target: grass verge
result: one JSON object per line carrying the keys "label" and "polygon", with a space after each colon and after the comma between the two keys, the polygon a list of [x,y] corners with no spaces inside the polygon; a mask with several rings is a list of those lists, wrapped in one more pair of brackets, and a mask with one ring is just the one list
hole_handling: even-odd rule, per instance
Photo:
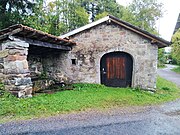
{"label": "grass verge", "polygon": [[173,71],[180,74],[180,66],[177,67],[172,69],[172,71]]}
{"label": "grass verge", "polygon": [[0,123],[15,120],[35,118],[50,116],[75,111],[80,111],[85,110],[91,108],[102,109],[117,106],[117,107],[132,106],[137,105],[135,106],[152,105],[162,103],[168,101],[173,100],[180,97],[179,88],[174,84],[168,81],[158,77],[157,84],[157,92],[154,94],[137,89],[125,88],[114,88],[106,87],[102,85],[92,84],[75,84],[75,90],[71,91],[65,91],[59,92],[52,94],[42,94],[31,98],[23,99],[18,99],[7,93],[0,97]]}
{"label": "grass verge", "polygon": [[166,65],[164,63],[160,63],[159,61],[158,66],[159,69],[166,68]]}

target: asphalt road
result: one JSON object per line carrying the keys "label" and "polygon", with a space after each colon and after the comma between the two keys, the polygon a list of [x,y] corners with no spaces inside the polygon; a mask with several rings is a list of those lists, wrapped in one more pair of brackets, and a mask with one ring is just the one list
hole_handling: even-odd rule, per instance
{"label": "asphalt road", "polygon": [[172,68],[176,67],[176,66],[168,64],[167,63],[166,68],[158,69],[158,75],[159,75],[164,78],[166,78],[166,79],[175,83],[179,86],[180,86],[180,74],[174,73],[176,72],[171,71]]}
{"label": "asphalt road", "polygon": [[[0,135],[27,135],[25,134],[32,135],[180,135],[180,98],[179,100],[167,103],[162,105],[156,106],[136,107],[120,108],[116,108],[108,110],[103,111],[91,110],[83,112],[78,113],[64,114],[59,116],[41,119],[30,120],[26,121],[13,122],[2,124],[0,124]],[[167,79],[174,78],[170,76],[175,74],[173,72],[171,75],[169,69],[162,70],[157,70],[161,77],[168,72]],[[177,82],[178,84],[179,79],[177,76]]]}
{"label": "asphalt road", "polygon": [[159,106],[137,107],[125,108],[117,109],[119,108],[103,111],[94,111],[96,110],[91,111],[61,115],[57,117],[53,117],[44,119],[31,120],[18,122],[13,122],[0,125],[0,134],[3,135],[15,134],[24,135],[28,134],[31,135],[89,135],[180,135],[180,100]]}

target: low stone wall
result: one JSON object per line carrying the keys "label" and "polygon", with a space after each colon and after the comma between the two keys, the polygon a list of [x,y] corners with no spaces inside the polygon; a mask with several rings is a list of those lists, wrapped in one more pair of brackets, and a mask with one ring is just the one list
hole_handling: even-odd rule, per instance
{"label": "low stone wall", "polygon": [[5,88],[15,95],[19,97],[33,96],[32,95],[32,84],[30,76],[30,73],[27,60],[28,50],[29,44],[21,40],[14,38],[10,39],[12,40],[8,40],[1,43],[0,46],[1,46],[0,57],[2,60],[0,64],[0,78],[3,82],[5,84]]}

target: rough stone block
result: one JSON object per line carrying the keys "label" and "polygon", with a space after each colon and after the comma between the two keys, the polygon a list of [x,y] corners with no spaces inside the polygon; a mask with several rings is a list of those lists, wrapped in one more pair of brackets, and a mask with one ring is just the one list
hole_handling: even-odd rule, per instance
{"label": "rough stone block", "polygon": [[21,49],[25,48],[28,48],[29,46],[29,44],[23,41],[19,40],[20,41],[11,41],[4,43],[4,46],[9,49],[18,49],[23,48]]}
{"label": "rough stone block", "polygon": [[22,90],[18,92],[18,96],[19,98],[32,97],[32,87],[26,86],[28,87],[26,87]]}
{"label": "rough stone block", "polygon": [[8,61],[16,61],[16,55],[7,55],[9,56],[5,59]]}
{"label": "rough stone block", "polygon": [[4,69],[4,66],[1,62],[0,65],[0,69]]}
{"label": "rough stone block", "polygon": [[[15,80],[15,84],[14,85],[16,86],[27,85],[31,85],[32,84],[31,79],[30,77],[25,77],[27,78],[14,78]],[[22,87],[23,87],[24,86],[22,86]]]}
{"label": "rough stone block", "polygon": [[0,58],[4,58],[8,56],[8,50],[7,49],[5,50],[0,51]]}
{"label": "rough stone block", "polygon": [[25,59],[23,62],[23,69],[29,69],[28,63]]}
{"label": "rough stone block", "polygon": [[27,59],[27,56],[14,55],[10,55],[5,59],[8,61],[14,61],[19,60],[17,61],[22,61]]}
{"label": "rough stone block", "polygon": [[14,55],[18,54],[22,56],[25,55],[27,55],[28,54],[27,49],[20,50],[18,49],[10,49],[9,51],[9,55]]}

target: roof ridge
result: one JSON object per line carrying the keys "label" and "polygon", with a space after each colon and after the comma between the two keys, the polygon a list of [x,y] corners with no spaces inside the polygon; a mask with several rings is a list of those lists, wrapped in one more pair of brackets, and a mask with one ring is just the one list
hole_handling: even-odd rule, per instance
{"label": "roof ridge", "polygon": [[86,25],[71,31],[63,35],[62,35],[58,37],[65,38],[66,38],[70,36],[74,35],[83,31],[87,29],[89,29],[108,20],[111,19],[112,22],[113,20],[113,22],[118,24],[125,28],[135,32],[136,33],[137,33],[146,37],[147,38],[148,38],[154,41],[158,41],[158,43],[162,44],[163,47],[170,45],[170,42],[162,38],[160,38],[160,37],[150,33],[148,31],[138,28],[138,27],[131,24],[127,22],[115,17],[111,15],[107,15],[107,16],[100,19],[94,22],[90,23]]}

